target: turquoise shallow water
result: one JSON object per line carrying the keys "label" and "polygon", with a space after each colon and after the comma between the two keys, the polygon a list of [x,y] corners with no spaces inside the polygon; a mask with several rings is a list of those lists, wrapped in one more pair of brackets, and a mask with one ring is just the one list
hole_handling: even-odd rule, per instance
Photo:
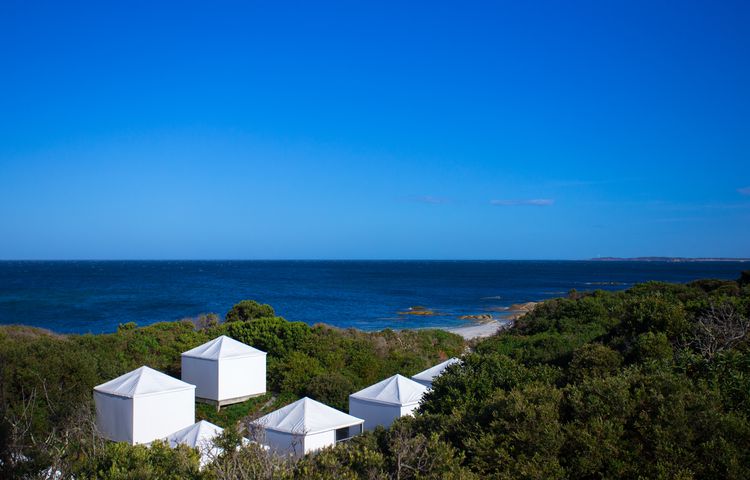
{"label": "turquoise shallow water", "polygon": [[[701,278],[735,279],[750,264],[737,262],[670,263],[664,262],[520,261],[107,261],[36,262],[24,261],[0,261],[0,324],[20,323],[51,329],[58,332],[97,333],[114,331],[119,323],[133,321],[141,325],[193,316],[208,312],[223,314],[236,302],[243,299],[254,299],[273,305],[279,315],[311,324],[322,322],[338,326],[366,329],[454,326],[466,324],[461,315],[487,313],[502,315],[502,309],[514,303],[564,296],[571,289],[623,289],[635,283],[650,280],[685,282]],[[405,316],[397,313],[415,305],[425,306],[441,314],[429,317]]]}

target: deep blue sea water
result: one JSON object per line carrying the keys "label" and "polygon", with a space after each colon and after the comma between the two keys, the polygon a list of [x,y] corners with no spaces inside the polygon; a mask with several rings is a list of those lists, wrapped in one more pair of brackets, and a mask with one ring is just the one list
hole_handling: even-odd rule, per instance
{"label": "deep blue sea water", "polygon": [[[487,313],[502,315],[502,308],[517,303],[563,296],[571,289],[624,289],[635,283],[650,280],[685,282],[701,278],[736,279],[741,270],[750,268],[748,263],[728,262],[673,263],[663,262],[517,261],[69,261],[63,262],[33,261],[0,261],[0,324],[20,323],[46,328],[59,332],[96,333],[116,331],[118,324],[133,321],[140,325],[195,316],[212,311],[223,316],[233,304],[243,299],[252,299],[271,304],[282,317],[311,324],[322,322],[342,327],[354,327],[367,330],[389,328],[413,328],[433,326],[456,326],[468,323],[460,315]],[[441,312],[440,316],[422,317],[397,314],[416,304]]]}

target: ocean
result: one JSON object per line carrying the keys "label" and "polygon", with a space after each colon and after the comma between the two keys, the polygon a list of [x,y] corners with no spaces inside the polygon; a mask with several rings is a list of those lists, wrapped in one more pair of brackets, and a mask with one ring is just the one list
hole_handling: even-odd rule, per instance
{"label": "ocean", "polygon": [[[455,327],[472,323],[459,316],[491,313],[501,319],[504,310],[512,304],[564,296],[569,290],[624,289],[636,283],[651,280],[682,282],[703,278],[736,279],[750,264],[738,262],[687,262],[507,261],[2,261],[0,265],[0,324],[25,324],[64,333],[99,333],[115,331],[119,323],[134,322],[142,326],[157,322],[176,320],[213,312],[223,316],[238,300],[249,299],[271,304],[278,314],[289,320],[371,330],[387,328]],[[401,315],[397,313],[418,305],[436,311],[436,316]]]}

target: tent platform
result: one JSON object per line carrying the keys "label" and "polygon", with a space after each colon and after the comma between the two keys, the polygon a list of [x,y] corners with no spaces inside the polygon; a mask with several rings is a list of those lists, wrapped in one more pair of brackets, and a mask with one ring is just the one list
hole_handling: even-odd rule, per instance
{"label": "tent platform", "polygon": [[265,393],[261,393],[228,399],[224,399],[219,401],[212,399],[203,398],[199,397],[195,397],[195,401],[203,403],[216,406],[217,410],[224,406],[244,402],[252,398],[256,398],[265,394]]}

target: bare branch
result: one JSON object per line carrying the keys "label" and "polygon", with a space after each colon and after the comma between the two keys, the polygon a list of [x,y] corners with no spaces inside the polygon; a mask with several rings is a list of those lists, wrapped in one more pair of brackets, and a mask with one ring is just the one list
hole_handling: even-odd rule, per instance
{"label": "bare branch", "polygon": [[709,359],[723,351],[733,348],[745,339],[750,331],[750,319],[742,315],[731,302],[726,301],[718,304],[711,302],[709,308],[697,318],[694,337],[691,343],[702,355]]}

